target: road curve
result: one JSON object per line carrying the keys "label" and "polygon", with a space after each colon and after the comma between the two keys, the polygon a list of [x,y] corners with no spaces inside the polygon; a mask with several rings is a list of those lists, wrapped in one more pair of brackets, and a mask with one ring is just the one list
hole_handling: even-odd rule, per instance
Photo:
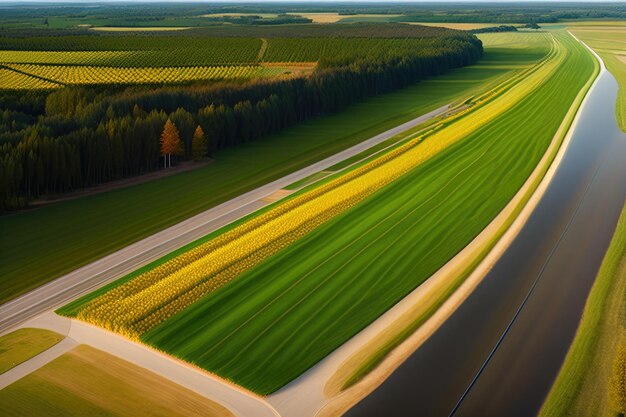
{"label": "road curve", "polygon": [[500,416],[523,417],[536,415],[556,376],[575,334],[587,296],[612,235],[626,195],[626,135],[617,128],[614,113],[617,85],[612,75],[603,69],[587,98],[569,145],[551,183],[533,213],[509,248],[459,309],[377,390],[347,413],[351,416],[393,415],[398,416]]}
{"label": "road curve", "polygon": [[80,296],[96,289],[160,257],[268,204],[263,198],[296,181],[323,170],[360,153],[396,135],[445,113],[451,108],[448,104],[393,128],[334,155],[239,196],[102,258],[52,281],[0,306],[0,334],[5,333],[15,326],[46,311],[60,306]]}

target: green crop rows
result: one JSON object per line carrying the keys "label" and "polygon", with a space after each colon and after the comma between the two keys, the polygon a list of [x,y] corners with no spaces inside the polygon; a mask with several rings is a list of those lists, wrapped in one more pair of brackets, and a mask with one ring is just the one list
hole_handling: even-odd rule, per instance
{"label": "green crop rows", "polygon": [[[563,65],[579,71],[558,71],[547,79],[543,86],[529,94],[510,110],[450,148],[377,193],[353,209],[322,226],[314,232],[147,333],[142,339],[148,343],[264,394],[272,392],[302,373],[377,317],[422,282],[462,248],[497,214],[519,188],[542,156],[577,93],[593,71],[593,58],[575,40],[565,33],[559,33],[560,54],[568,54]],[[188,334],[184,339],[175,335]]]}

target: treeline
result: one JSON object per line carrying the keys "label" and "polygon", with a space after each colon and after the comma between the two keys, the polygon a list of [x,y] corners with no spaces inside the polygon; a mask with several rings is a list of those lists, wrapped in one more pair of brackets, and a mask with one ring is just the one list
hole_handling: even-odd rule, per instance
{"label": "treeline", "polygon": [[212,17],[207,14],[206,20],[213,22],[221,22],[233,24],[248,25],[269,25],[292,24],[301,24],[312,23],[312,19],[306,18],[301,16],[286,14],[280,14],[274,17],[265,17],[258,15],[254,15],[244,14],[246,15],[233,16],[229,15]]}
{"label": "treeline", "polygon": [[510,32],[514,32],[518,31],[517,27],[508,25],[499,25],[501,26],[489,27],[474,29],[470,30],[469,32],[476,34],[481,33],[491,33]]}
{"label": "treeline", "polygon": [[21,208],[31,199],[93,185],[158,169],[162,166],[159,149],[159,139],[168,118],[177,127],[183,146],[182,158],[191,158],[193,133],[199,125],[207,138],[206,148],[209,154],[223,148],[254,140],[309,118],[332,113],[369,96],[389,92],[415,82],[425,77],[440,74],[450,69],[474,63],[482,54],[482,44],[472,35],[459,35],[434,40],[425,38],[423,47],[408,53],[402,48],[398,54],[391,51],[375,56],[370,54],[324,57],[311,77],[268,81],[258,80],[241,83],[221,83],[207,86],[163,87],[152,89],[136,87],[125,89],[119,87],[65,88],[45,95],[32,94],[30,99],[7,93],[0,97],[0,105],[9,104],[16,107],[2,108],[2,124],[0,128],[0,210]]}

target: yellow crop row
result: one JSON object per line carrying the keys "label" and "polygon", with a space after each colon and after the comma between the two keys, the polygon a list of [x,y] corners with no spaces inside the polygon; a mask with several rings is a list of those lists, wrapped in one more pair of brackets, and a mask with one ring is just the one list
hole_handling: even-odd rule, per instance
{"label": "yellow crop row", "polygon": [[59,84],[37,78],[4,68],[0,68],[0,89],[9,89],[13,90],[30,89],[47,89],[58,88]]}
{"label": "yellow crop row", "polygon": [[56,64],[65,65],[98,65],[113,60],[121,61],[126,60],[131,60],[141,54],[141,51],[31,51],[9,50],[0,50],[0,63]]}
{"label": "yellow crop row", "polygon": [[357,204],[375,192],[508,110],[531,91],[537,88],[559,68],[564,56],[556,47],[550,59],[543,61],[536,70],[529,72],[521,82],[506,88],[506,92],[471,110],[471,116],[458,118],[443,129],[437,127],[355,170],[324,185],[290,200],[212,240],[178,256],[163,264],[98,297],[79,312],[78,318],[135,339],[212,291],[222,286],[246,270],[299,239],[320,225]]}
{"label": "yellow crop row", "polygon": [[92,84],[145,84],[183,82],[198,80],[217,80],[241,78],[248,78],[265,75],[268,71],[262,67],[253,65],[223,66],[173,67],[112,67],[90,66],[49,65],[27,64],[5,64],[6,67],[62,84],[75,84],[79,85]]}

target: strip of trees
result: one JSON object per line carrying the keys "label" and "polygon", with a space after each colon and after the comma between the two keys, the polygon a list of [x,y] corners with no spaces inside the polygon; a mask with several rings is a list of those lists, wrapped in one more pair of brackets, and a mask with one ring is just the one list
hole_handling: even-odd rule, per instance
{"label": "strip of trees", "polygon": [[309,118],[336,112],[367,97],[392,91],[430,76],[441,74],[450,69],[475,63],[482,55],[482,45],[474,35],[460,35],[424,39],[423,47],[407,52],[396,53],[392,50],[376,51],[358,56],[349,53],[323,58],[313,76],[302,78],[221,83],[202,85],[121,88],[117,86],[82,88],[66,88],[50,93],[33,94],[19,97],[7,92],[0,95],[0,212],[24,207],[30,199],[61,193],[155,170],[171,165],[172,155],[181,159],[200,159],[221,149],[254,140]]}

